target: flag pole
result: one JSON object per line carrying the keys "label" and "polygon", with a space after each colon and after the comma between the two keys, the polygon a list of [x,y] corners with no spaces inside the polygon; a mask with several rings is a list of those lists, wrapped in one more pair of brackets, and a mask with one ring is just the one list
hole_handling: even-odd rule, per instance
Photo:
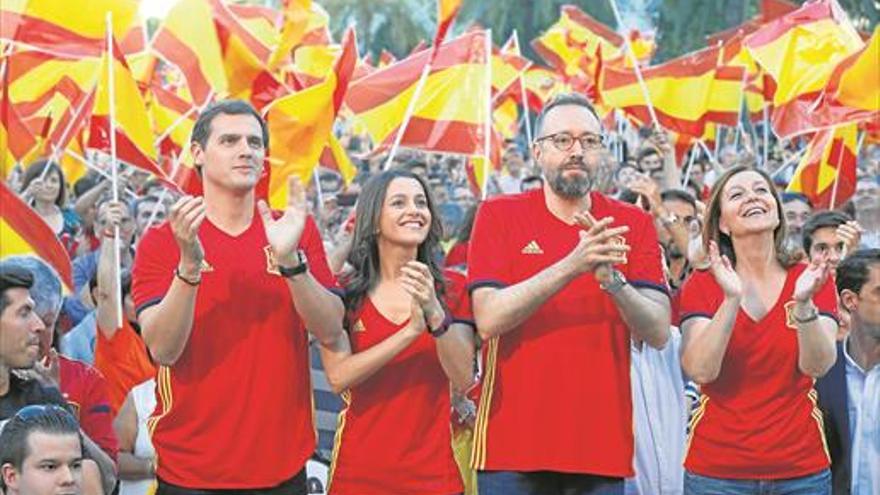
{"label": "flag pole", "polygon": [[691,148],[689,160],[687,165],[687,169],[682,179],[681,187],[685,187],[690,179],[692,169],[694,164],[699,145],[699,143],[694,143]]}
{"label": "flag pole", "polygon": [[408,104],[402,121],[395,134],[395,138],[386,161],[383,166],[383,170],[388,170],[393,162],[393,159],[399,147],[408,125],[412,117],[416,103],[420,96],[431,69],[431,61],[429,57],[424,66],[422,72]]}
{"label": "flag pole", "polygon": [[746,102],[746,85],[747,83],[748,71],[743,68],[743,75],[741,83],[741,96],[737,119],[737,130],[735,136],[734,149],[738,150],[740,138],[740,131],[744,132],[742,125],[743,108]]}
{"label": "flag pole", "polygon": [[[157,214],[158,208],[154,206],[150,216],[147,223],[146,229],[149,229],[155,222]],[[157,204],[162,204],[167,196],[168,192],[167,188],[163,186],[160,194],[157,198]]]}
{"label": "flag pole", "polygon": [[[648,88],[643,78],[638,61],[632,49],[628,36],[623,36],[626,51],[633,65],[635,74],[637,78],[652,121],[656,128],[661,128],[653,106]],[[622,29],[623,25],[616,0],[608,0],[613,11],[618,28]]]}
{"label": "flag pole", "polygon": [[763,141],[764,145],[763,150],[763,161],[764,169],[768,171],[769,149],[769,120],[768,113],[767,104],[765,101],[762,109],[763,119]]}
{"label": "flag pole", "polygon": [[[527,144],[527,148],[530,146],[533,140],[529,112],[529,107],[524,79],[524,71],[518,75],[519,83],[524,116]],[[517,47],[518,53],[520,47],[517,29],[513,29],[513,34]]]}
{"label": "flag pole", "polygon": [[314,182],[316,191],[316,199],[318,203],[317,207],[317,211],[323,210],[323,206],[324,202],[323,197],[323,193],[321,188],[319,172],[318,171],[318,166],[313,167],[312,178]]}
{"label": "flag pole", "polygon": [[[114,203],[119,201],[119,184],[115,127],[115,83],[114,72],[115,59],[113,47],[112,12],[106,12],[107,35],[108,85],[109,115],[109,128],[112,187],[112,196]],[[122,311],[120,254],[121,242],[119,225],[114,225],[114,264],[116,283],[117,310],[116,314],[117,318],[116,323],[117,328],[121,328],[123,324],[123,315]]]}
{"label": "flag pole", "polygon": [[487,113],[485,123],[484,140],[483,181],[481,194],[483,200],[487,198],[491,151],[491,139],[493,122],[492,113],[492,100],[491,96],[492,84],[492,44],[491,29],[487,29],[485,33],[486,78],[486,99],[487,97],[486,110]]}
{"label": "flag pole", "polygon": [[[83,95],[82,100],[62,133],[59,141],[62,143],[67,140],[68,135],[72,130],[75,123],[76,123],[85,107],[86,103],[90,100],[95,89],[87,95]],[[54,162],[58,160],[60,154],[65,150],[51,141],[51,137],[47,137],[53,150],[49,158],[48,162]],[[49,169],[49,167],[45,167],[40,177],[41,180],[45,179],[45,176]]]}

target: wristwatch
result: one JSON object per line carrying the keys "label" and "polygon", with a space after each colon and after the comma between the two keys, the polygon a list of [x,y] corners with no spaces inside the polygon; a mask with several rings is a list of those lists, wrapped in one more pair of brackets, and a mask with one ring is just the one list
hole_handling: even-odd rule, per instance
{"label": "wristwatch", "polygon": [[600,288],[606,292],[612,295],[616,294],[618,292],[628,283],[623,273],[616,269],[611,271],[611,275],[608,281],[600,283]]}
{"label": "wristwatch", "polygon": [[278,267],[278,271],[281,276],[287,278],[292,278],[306,272],[308,269],[306,254],[301,250],[297,250],[298,264],[293,267],[286,267],[279,265]]}

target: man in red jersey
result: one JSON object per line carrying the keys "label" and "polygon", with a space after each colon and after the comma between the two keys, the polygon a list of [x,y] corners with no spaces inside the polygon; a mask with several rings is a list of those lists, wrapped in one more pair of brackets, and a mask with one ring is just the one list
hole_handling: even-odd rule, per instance
{"label": "man in red jersey", "polygon": [[546,179],[543,188],[517,195],[494,198],[481,206],[471,239],[468,276],[477,328],[488,348],[481,399],[474,434],[473,465],[479,471],[478,482],[480,495],[557,493],[574,494],[623,494],[623,478],[633,475],[633,431],[629,368],[630,338],[661,349],[668,339],[670,312],[656,232],[648,213],[590,190],[601,181],[602,126],[593,108],[583,96],[564,94],[546,105],[538,119],[533,154]]}
{"label": "man in red jersey", "polygon": [[266,124],[249,104],[239,101],[220,101],[200,114],[191,139],[192,156],[203,183],[204,197],[182,197],[170,210],[167,223],[149,230],[139,244],[134,270],[133,294],[145,342],[159,366],[157,377],[157,408],[148,424],[157,453],[158,494],[187,494],[226,490],[299,495],[307,492],[304,464],[315,448],[306,328],[328,346],[342,334],[342,301],[327,289],[334,286],[316,224],[307,214],[304,191],[293,177],[289,182],[289,200],[284,212],[271,212],[264,201],[257,202],[255,190],[262,173],[268,140]]}

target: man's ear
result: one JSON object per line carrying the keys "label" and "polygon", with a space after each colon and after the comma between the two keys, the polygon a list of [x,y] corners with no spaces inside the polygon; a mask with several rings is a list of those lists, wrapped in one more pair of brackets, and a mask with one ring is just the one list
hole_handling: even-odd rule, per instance
{"label": "man's ear", "polygon": [[851,313],[855,312],[858,306],[858,294],[848,289],[844,289],[840,294],[840,305],[844,308]]}
{"label": "man's ear", "polygon": [[204,156],[205,152],[201,145],[196,141],[192,141],[190,144],[190,152],[193,159],[194,167],[201,178],[202,167],[204,163]]}
{"label": "man's ear", "polygon": [[19,488],[19,474],[11,463],[4,463],[0,469],[0,477],[2,477],[4,489],[1,493],[10,493],[10,490],[14,490],[17,492]]}

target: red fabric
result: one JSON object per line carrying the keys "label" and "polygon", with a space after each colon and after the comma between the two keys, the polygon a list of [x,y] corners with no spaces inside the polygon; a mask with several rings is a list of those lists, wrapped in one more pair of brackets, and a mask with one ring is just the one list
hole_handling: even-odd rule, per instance
{"label": "red fabric", "polygon": [[[815,404],[814,380],[798,370],[797,330],[786,324],[786,305],[791,301],[795,283],[806,265],[797,265],[789,269],[784,287],[776,304],[764,318],[756,322],[741,309],[738,313],[718,378],[713,382],[702,387],[705,402],[695,415],[691,428],[691,440],[685,463],[687,469],[697,474],[714,477],[741,479],[779,479],[799,477],[815,473],[829,466],[829,459],[823,440],[821,413]],[[681,322],[694,317],[711,318],[724,299],[724,294],[709,271],[695,271],[684,285],[681,300]],[[834,281],[830,278],[813,299],[820,312],[837,315],[837,300]]]}
{"label": "red fabric", "polygon": [[[629,369],[630,334],[610,297],[601,290],[592,273],[575,278],[515,329],[486,343],[487,354],[480,407],[475,431],[474,464],[478,469],[531,471],[547,470],[621,477],[633,476],[633,427]],[[524,281],[565,257],[578,242],[580,228],[560,221],[546,207],[543,189],[517,195],[497,197],[485,202],[478,212],[469,250],[468,280],[471,291],[483,286],[506,286]],[[649,215],[635,207],[592,192],[591,213],[598,219],[613,215],[615,225],[629,225],[626,241],[631,247],[628,264],[618,267],[631,283],[666,290],[656,232]]]}
{"label": "red fabric", "polygon": [[[437,355],[435,339],[426,332],[407,348],[365,381],[342,395],[348,406],[340,415],[330,490],[334,495],[384,495],[392,493],[400,495],[446,495],[463,491],[461,476],[454,459],[451,444],[450,415],[450,386]],[[383,341],[403,328],[409,320],[397,325],[385,318],[367,297],[362,309],[352,321],[356,322],[350,335],[353,352],[361,352]]]}
{"label": "red fabric", "polygon": [[[295,475],[316,448],[306,332],[293,304],[287,281],[272,271],[263,222],[255,209],[251,227],[235,237],[224,233],[206,219],[198,232],[206,255],[196,301],[193,328],[185,349],[173,367],[160,367],[157,379],[157,408],[150,423],[158,456],[158,476],[170,483],[184,487],[214,489],[243,489],[275,486]],[[168,223],[149,231],[139,245],[134,265],[133,296],[138,311],[160,301],[170,287],[180,254]],[[335,285],[314,220],[309,216],[299,246],[306,252],[310,274],[327,288]]]}
{"label": "red fabric", "polygon": [[108,339],[98,327],[95,354],[95,366],[106,378],[108,395],[113,413],[115,418],[129,392],[133,387],[156,376],[156,369],[148,355],[145,344],[127,320],[123,319],[123,326],[114,333],[112,339]]}
{"label": "red fabric", "polygon": [[60,387],[66,401],[73,407],[78,421],[84,433],[109,455],[115,460],[118,453],[118,441],[112,426],[114,415],[109,404],[106,381],[97,369],[85,363],[59,355],[59,365]]}
{"label": "red fabric", "polygon": [[469,242],[465,241],[466,242],[456,242],[449,251],[446,256],[444,264],[448,267],[467,263],[467,254]]}

